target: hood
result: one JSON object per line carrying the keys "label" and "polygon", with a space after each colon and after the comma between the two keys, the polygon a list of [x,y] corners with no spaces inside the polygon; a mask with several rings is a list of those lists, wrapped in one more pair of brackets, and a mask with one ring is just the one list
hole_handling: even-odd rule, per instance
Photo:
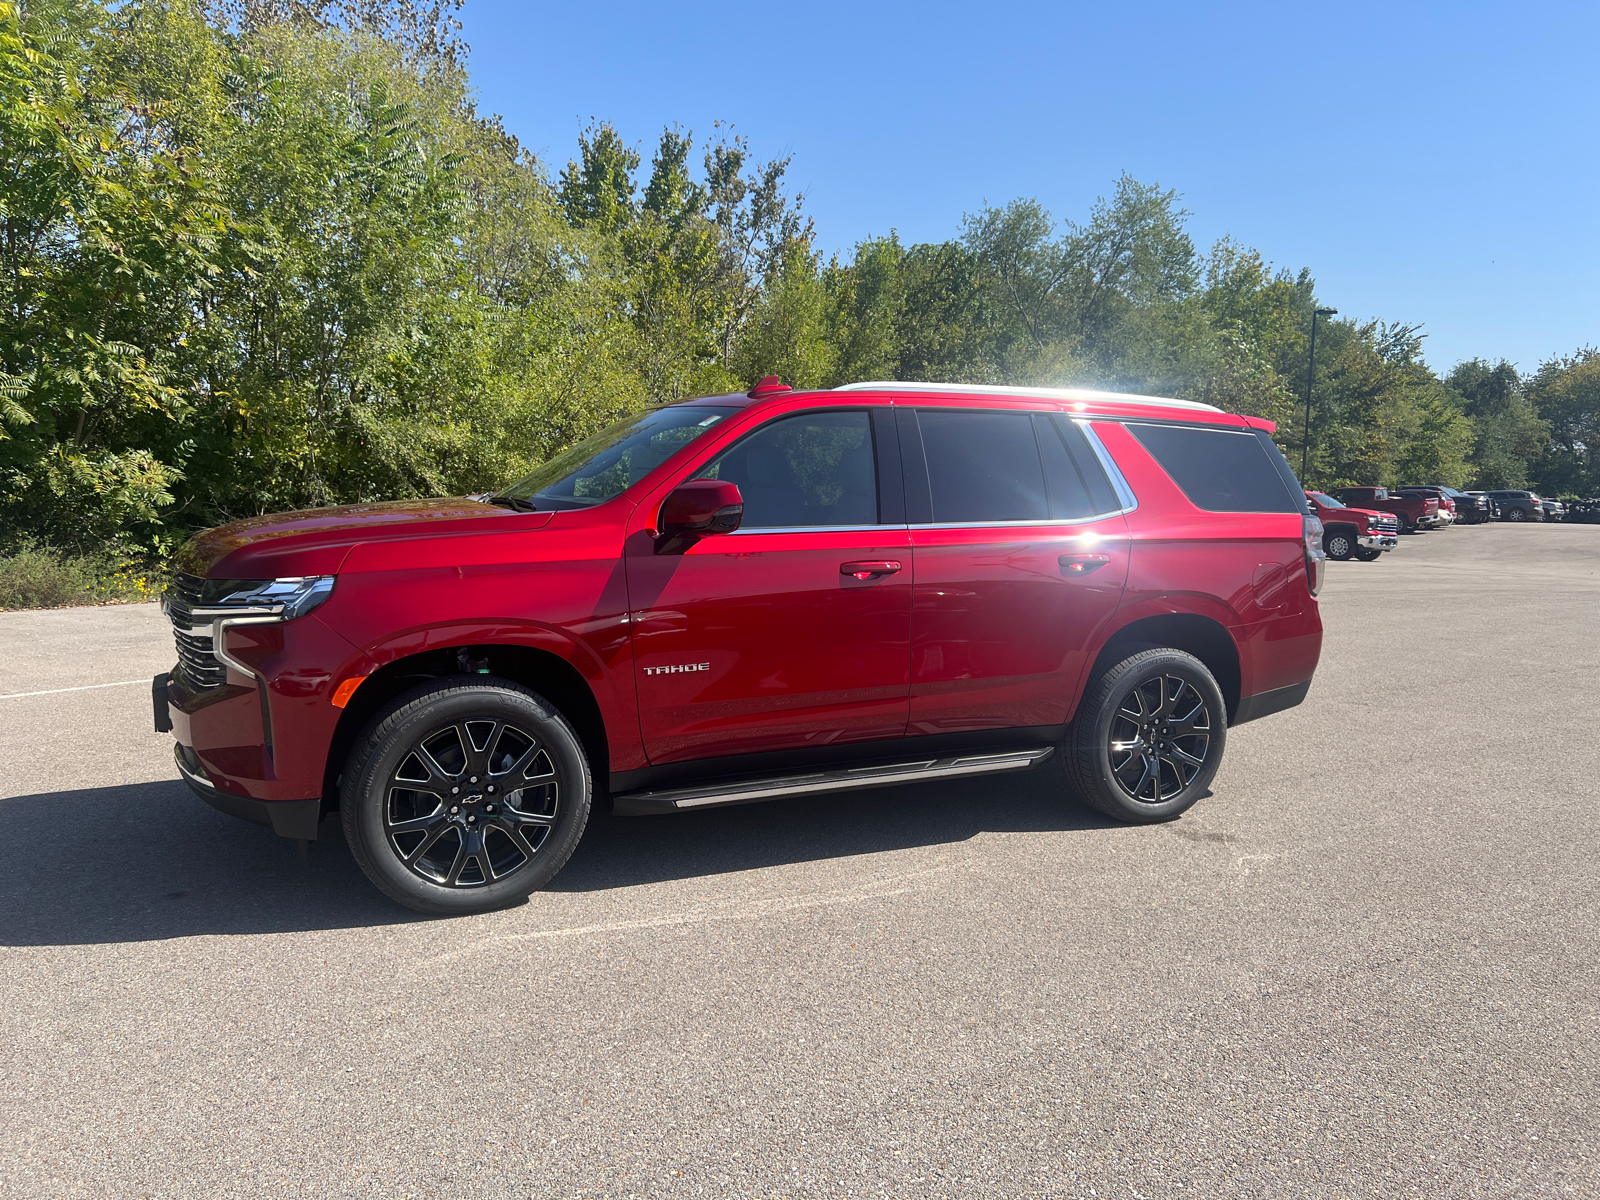
{"label": "hood", "polygon": [[1347,507],[1346,511],[1354,513],[1369,521],[1396,520],[1395,515],[1387,512],[1361,509],[1359,508]]}
{"label": "hood", "polygon": [[465,497],[357,504],[258,516],[207,530],[192,537],[174,556],[174,569],[205,578],[266,579],[336,573],[353,546],[365,542],[470,533],[537,529],[548,522],[553,513],[520,513]]}

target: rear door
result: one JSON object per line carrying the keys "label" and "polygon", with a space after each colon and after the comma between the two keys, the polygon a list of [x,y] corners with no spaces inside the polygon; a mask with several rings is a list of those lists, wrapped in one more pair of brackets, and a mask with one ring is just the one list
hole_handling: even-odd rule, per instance
{"label": "rear door", "polygon": [[[651,763],[900,737],[906,732],[912,566],[891,412],[864,408],[813,409],[774,417],[689,474],[737,482],[746,503],[738,532],[704,538],[681,554],[658,554],[650,537],[630,536],[627,563],[641,730]],[[641,509],[635,523],[652,525],[655,514]]]}
{"label": "rear door", "polygon": [[1128,543],[1122,503],[1081,428],[1060,413],[1003,408],[927,408],[900,410],[901,441],[916,577],[912,619],[910,729],[912,734],[1061,724],[1065,719],[1096,634],[1117,610],[1128,573]]}

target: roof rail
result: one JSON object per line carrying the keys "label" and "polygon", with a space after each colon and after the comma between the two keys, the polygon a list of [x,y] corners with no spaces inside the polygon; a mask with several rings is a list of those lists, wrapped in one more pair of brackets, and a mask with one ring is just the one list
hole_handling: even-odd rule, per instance
{"label": "roof rail", "polygon": [[1186,408],[1214,412],[1224,411],[1211,405],[1195,401],[1075,388],[1024,387],[995,385],[901,381],[872,381],[846,384],[832,390],[839,391],[875,390],[880,391],[916,391],[982,395],[999,395],[1056,399],[1088,403],[1097,402]]}

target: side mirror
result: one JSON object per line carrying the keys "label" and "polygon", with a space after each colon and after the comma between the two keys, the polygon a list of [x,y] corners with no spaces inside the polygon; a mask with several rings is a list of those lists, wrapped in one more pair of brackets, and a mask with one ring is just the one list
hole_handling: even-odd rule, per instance
{"label": "side mirror", "polygon": [[731,532],[739,528],[742,519],[743,499],[737,485],[728,481],[701,479],[688,481],[672,491],[663,503],[659,519],[660,536],[657,541],[657,553],[680,553],[700,537]]}

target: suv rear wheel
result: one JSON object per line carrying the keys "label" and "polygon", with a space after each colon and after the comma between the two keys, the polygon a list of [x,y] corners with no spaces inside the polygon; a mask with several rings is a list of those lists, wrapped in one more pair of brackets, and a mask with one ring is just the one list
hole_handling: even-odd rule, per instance
{"label": "suv rear wheel", "polygon": [[1511,508],[1506,515],[1507,519],[1514,522],[1520,522],[1526,520],[1526,513],[1520,508]]}
{"label": "suv rear wheel", "polygon": [[1136,650],[1104,672],[1088,689],[1067,739],[1064,758],[1068,779],[1083,799],[1111,818],[1145,824],[1181,814],[1205,794],[1218,766],[1226,741],[1226,708],[1220,689],[1208,669],[1196,657],[1169,647]]}
{"label": "suv rear wheel", "polygon": [[589,769],[579,738],[557,711],[535,693],[510,681],[465,676],[440,679],[399,696],[374,717],[350,754],[341,789],[342,822],[353,856],[371,881],[392,899],[417,911],[439,914],[475,913],[513,905],[550,880],[569,859],[588,821],[592,788]]}

